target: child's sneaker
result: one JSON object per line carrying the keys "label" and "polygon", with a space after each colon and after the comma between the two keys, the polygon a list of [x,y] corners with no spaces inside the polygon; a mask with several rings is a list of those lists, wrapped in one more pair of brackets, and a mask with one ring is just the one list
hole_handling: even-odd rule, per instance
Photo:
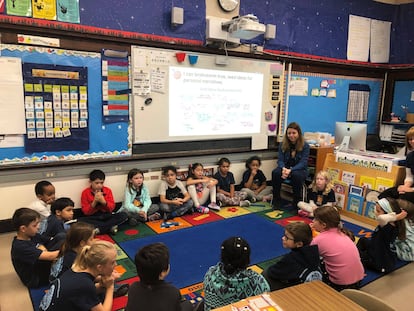
{"label": "child's sneaker", "polygon": [[197,207],[196,206],[196,211],[200,213],[205,214],[209,213],[209,208],[207,207],[201,206],[201,205]]}
{"label": "child's sneaker", "polygon": [[152,214],[149,216],[148,217],[148,221],[153,221],[161,219],[161,217],[160,213],[156,212],[157,213]]}
{"label": "child's sneaker", "polygon": [[272,194],[268,194],[270,195],[263,196],[262,201],[265,202],[271,202],[273,197],[273,196]]}
{"label": "child's sneaker", "polygon": [[113,235],[115,235],[118,231],[118,226],[116,225],[114,226],[112,226],[110,230],[110,234]]}
{"label": "child's sneaker", "polygon": [[220,206],[216,204],[218,203],[214,202],[211,202],[208,206],[208,208],[214,210],[218,211],[220,210]]}
{"label": "child's sneaker", "polygon": [[116,298],[124,296],[128,293],[129,288],[129,284],[120,284],[122,285],[115,284],[114,287],[113,298]]}
{"label": "child's sneaker", "polygon": [[298,213],[299,216],[304,217],[310,217],[310,213],[306,211],[302,210],[299,210]]}
{"label": "child's sneaker", "polygon": [[250,201],[246,200],[243,200],[242,202],[241,200],[239,206],[242,207],[249,207],[250,205]]}
{"label": "child's sneaker", "polygon": [[134,217],[130,217],[128,221],[129,225],[134,227],[138,225],[138,220],[135,218]]}

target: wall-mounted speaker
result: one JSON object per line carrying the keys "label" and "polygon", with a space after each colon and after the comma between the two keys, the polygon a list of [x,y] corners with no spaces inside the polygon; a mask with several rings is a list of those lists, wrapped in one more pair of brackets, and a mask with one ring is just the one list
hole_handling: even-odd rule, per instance
{"label": "wall-mounted speaker", "polygon": [[264,37],[266,40],[273,39],[276,37],[276,25],[270,24],[268,24],[267,23],[265,32]]}
{"label": "wall-mounted speaker", "polygon": [[184,12],[183,8],[177,7],[173,7],[171,13],[171,23],[173,26],[182,25],[184,22]]}

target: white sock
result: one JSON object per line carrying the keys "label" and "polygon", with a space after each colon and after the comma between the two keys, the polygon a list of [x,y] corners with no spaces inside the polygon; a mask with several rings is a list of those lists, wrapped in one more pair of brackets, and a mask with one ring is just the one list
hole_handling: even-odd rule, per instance
{"label": "white sock", "polygon": [[303,202],[305,201],[300,201],[297,206],[302,210],[306,211],[307,212],[312,213],[313,211],[313,206],[309,203]]}

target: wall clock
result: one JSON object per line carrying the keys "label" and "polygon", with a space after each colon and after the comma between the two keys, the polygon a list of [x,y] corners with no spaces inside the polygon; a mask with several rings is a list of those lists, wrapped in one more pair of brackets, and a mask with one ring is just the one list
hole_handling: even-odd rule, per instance
{"label": "wall clock", "polygon": [[240,0],[218,0],[219,5],[223,11],[230,12],[235,10],[239,4]]}

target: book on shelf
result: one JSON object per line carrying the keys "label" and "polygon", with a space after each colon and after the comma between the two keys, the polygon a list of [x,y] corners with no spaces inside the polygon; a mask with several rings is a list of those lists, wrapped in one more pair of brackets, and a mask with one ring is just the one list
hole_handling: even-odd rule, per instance
{"label": "book on shelf", "polygon": [[364,193],[364,188],[360,186],[354,185],[349,185],[349,192],[350,194],[354,194],[359,196],[364,197],[365,191]]}
{"label": "book on shelf", "polygon": [[364,216],[372,219],[376,219],[376,215],[375,213],[376,207],[376,203],[372,201],[366,201],[364,213]]}
{"label": "book on shelf", "polygon": [[361,215],[363,214],[364,198],[361,196],[355,194],[351,194],[351,192],[348,197],[347,207],[347,211],[355,213]]}
{"label": "book on shelf", "polygon": [[342,171],[341,177],[341,181],[342,181],[348,184],[348,185],[352,185],[355,184],[355,180],[356,174],[355,172],[346,171]]}
{"label": "book on shelf", "polygon": [[333,188],[335,195],[335,205],[336,207],[341,209],[345,209],[346,205],[346,201],[348,192],[348,184],[338,180],[334,180],[333,183]]}
{"label": "book on shelf", "polygon": [[377,177],[376,180],[375,186],[375,190],[379,191],[380,192],[384,191],[386,189],[390,188],[394,186],[394,180],[390,179],[391,178]]}
{"label": "book on shelf", "polygon": [[373,189],[375,188],[376,178],[374,177],[369,176],[361,175],[359,181],[359,186],[363,187],[365,189]]}
{"label": "book on shelf", "polygon": [[333,168],[329,168],[329,166],[326,170],[329,176],[331,181],[340,180],[341,180],[341,170],[339,169]]}

